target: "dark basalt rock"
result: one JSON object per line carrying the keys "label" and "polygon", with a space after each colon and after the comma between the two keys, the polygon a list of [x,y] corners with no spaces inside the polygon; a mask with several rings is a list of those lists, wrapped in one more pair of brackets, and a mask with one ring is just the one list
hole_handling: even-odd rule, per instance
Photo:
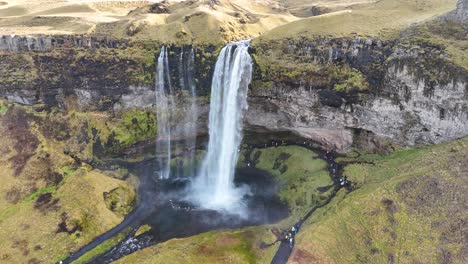
{"label": "dark basalt rock", "polygon": [[322,91],[319,91],[320,103],[324,105],[336,108],[340,108],[343,104],[344,103],[344,99],[338,95],[335,91],[324,90],[320,90]]}

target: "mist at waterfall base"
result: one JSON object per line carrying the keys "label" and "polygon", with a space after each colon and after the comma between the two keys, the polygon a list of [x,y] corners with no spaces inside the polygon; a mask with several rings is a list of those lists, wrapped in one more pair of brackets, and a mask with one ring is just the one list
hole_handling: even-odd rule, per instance
{"label": "mist at waterfall base", "polygon": [[[143,248],[174,238],[188,237],[212,230],[226,228],[237,228],[245,226],[274,223],[288,216],[288,207],[278,199],[278,184],[274,177],[267,172],[251,167],[236,169],[240,146],[243,138],[242,129],[242,118],[247,106],[247,90],[252,76],[252,59],[248,53],[249,41],[230,43],[222,49],[216,63],[212,82],[209,121],[209,137],[198,137],[197,132],[198,111],[196,102],[194,49],[190,47],[179,48],[171,47],[163,47],[158,59],[155,90],[158,125],[158,138],[155,144],[156,155],[142,161],[123,164],[132,174],[139,177],[139,205],[131,215],[120,225],[120,230],[130,225],[134,230],[145,224],[151,225],[151,230],[135,237],[133,233],[116,246],[90,263],[109,263]],[[177,126],[176,116],[185,123]]]}
{"label": "mist at waterfall base", "polygon": [[218,210],[222,210],[230,214],[235,214],[241,217],[247,217],[246,204],[242,198],[250,193],[247,185],[239,186],[234,186],[234,173],[239,154],[238,150],[242,139],[242,132],[243,114],[247,108],[247,90],[251,81],[252,69],[252,60],[248,52],[249,42],[245,41],[230,44],[223,48],[216,63],[212,82],[209,121],[209,140],[207,152],[197,176],[193,182],[189,194],[189,198],[203,208]]}
{"label": "mist at waterfall base", "polygon": [[[239,149],[242,139],[243,114],[247,109],[247,94],[252,74],[252,60],[248,52],[249,46],[249,41],[242,41],[229,44],[222,49],[218,57],[213,74],[211,92],[209,119],[209,135],[204,158],[196,164],[193,150],[202,143],[195,140],[193,136],[196,132],[196,122],[198,115],[195,101],[196,95],[194,81],[194,54],[193,49],[182,50],[179,57],[178,68],[179,76],[178,80],[180,88],[188,91],[192,98],[190,103],[186,105],[184,121],[184,140],[180,141],[173,138],[175,134],[172,127],[174,112],[177,106],[173,98],[174,91],[169,72],[172,60],[168,59],[169,49],[163,46],[158,61],[156,91],[156,106],[158,110],[158,133],[160,138],[156,143],[157,159],[155,173],[164,186],[159,189],[160,195],[159,199],[169,201],[172,207],[184,211],[185,216],[199,212],[204,212],[210,222],[217,221],[223,222],[254,223],[260,223],[269,222],[272,213],[265,207],[277,208],[269,202],[278,203],[275,197],[274,182],[265,185],[266,177],[251,174],[252,178],[264,183],[258,184],[244,176],[254,172],[244,169],[241,174],[236,175],[236,166],[239,155]],[[171,158],[177,155],[174,144],[179,144],[185,160],[189,165],[188,175],[185,169],[171,163]],[[268,186],[266,190],[262,190],[261,185]],[[201,220],[205,217],[196,216]],[[170,214],[166,213],[165,218]]]}

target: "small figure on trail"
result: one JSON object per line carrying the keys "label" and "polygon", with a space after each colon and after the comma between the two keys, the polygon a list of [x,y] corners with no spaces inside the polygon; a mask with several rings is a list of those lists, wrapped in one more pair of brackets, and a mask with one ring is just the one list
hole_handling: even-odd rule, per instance
{"label": "small figure on trail", "polygon": [[289,240],[290,247],[293,248],[294,244],[294,240],[293,237],[290,237]]}
{"label": "small figure on trail", "polygon": [[291,232],[295,235],[297,232],[296,228],[294,225],[291,229]]}
{"label": "small figure on trail", "polygon": [[299,226],[300,227],[298,223],[297,222],[294,226],[296,231],[295,230],[296,234],[297,234],[299,230]]}

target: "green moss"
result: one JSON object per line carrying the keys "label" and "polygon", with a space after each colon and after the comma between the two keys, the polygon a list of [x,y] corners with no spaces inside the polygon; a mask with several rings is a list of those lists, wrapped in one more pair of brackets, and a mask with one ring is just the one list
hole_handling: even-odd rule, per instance
{"label": "green moss", "polygon": [[[189,159],[190,156],[184,156],[171,159],[170,165],[172,171],[178,171],[182,174],[180,175],[193,176],[189,174],[193,171],[193,168],[197,168],[200,167],[206,152],[205,151],[197,150],[193,158],[194,158],[193,161],[193,165],[192,162],[191,164],[192,160]],[[176,147],[175,151],[176,153],[180,153],[184,151],[183,149],[179,147],[179,148]]]}
{"label": "green moss", "polygon": [[124,112],[117,126],[111,130],[115,138],[123,147],[127,147],[140,141],[143,141],[155,136],[157,131],[157,123],[155,114],[149,111],[143,110],[133,110]]}
{"label": "green moss", "polygon": [[[391,259],[396,262],[409,263],[417,262],[430,263],[437,262],[447,254],[458,258],[463,242],[459,237],[447,241],[445,237],[453,235],[448,227],[466,216],[457,209],[458,205],[450,202],[464,196],[466,184],[459,178],[463,164],[466,164],[466,152],[467,138],[457,141],[430,147],[426,146],[414,149],[399,150],[389,156],[376,156],[372,158],[373,163],[347,165],[344,172],[353,181],[360,181],[358,189],[346,195],[341,191],[330,204],[320,209],[306,222],[297,238],[297,250],[302,252],[304,256],[312,255],[323,262],[348,263],[364,262],[369,263],[383,263]],[[352,157],[359,159],[354,153]],[[306,258],[304,262],[311,261]]]}
{"label": "green moss", "polygon": [[8,106],[6,104],[5,105],[3,101],[0,101],[0,116],[4,115],[8,110]]}
{"label": "green moss", "polygon": [[104,198],[107,208],[115,213],[119,215],[124,216],[131,212],[133,209],[136,197],[134,192],[127,188],[122,186],[120,186],[108,192],[104,193]]}
{"label": "green moss", "polygon": [[145,224],[145,225],[139,227],[135,233],[134,237],[135,236],[136,237],[147,232],[151,230],[153,228],[149,225]]}
{"label": "green moss", "polygon": [[[442,58],[447,61],[461,67],[466,71],[468,70],[468,55],[467,53],[468,39],[465,28],[467,26],[461,23],[447,20],[437,20],[433,21],[430,21],[411,28],[405,32],[406,36],[402,44],[405,47],[410,47],[414,52],[418,52],[422,55],[440,57],[432,59],[438,59]],[[428,77],[439,75],[429,73]],[[446,54],[449,56],[442,56]],[[440,65],[433,65],[440,67]]]}
{"label": "green moss", "polygon": [[65,166],[61,168],[61,172],[67,176],[72,174],[77,170],[74,168],[69,166]]}
{"label": "green moss", "polygon": [[359,71],[350,67],[348,64],[341,66],[330,66],[325,72],[329,75],[330,83],[334,84],[334,88],[336,91],[348,93],[354,91],[365,91],[369,89],[369,85],[364,75]]}
{"label": "green moss", "polygon": [[253,250],[253,242],[251,237],[247,237],[245,233],[236,233],[235,236],[236,237],[240,240],[240,243],[231,249],[239,254],[244,256],[247,263],[252,264],[257,263],[257,256],[255,252]]}
{"label": "green moss", "polygon": [[38,198],[40,195],[48,193],[54,193],[60,185],[53,185],[55,186],[51,186],[44,188],[39,189],[28,195],[22,199],[19,203],[7,208],[4,211],[0,212],[0,223],[18,210],[20,209],[20,207],[26,204],[30,203]]}
{"label": "green moss", "polygon": [[253,83],[254,88],[259,84],[261,85],[259,86],[268,88],[273,81],[289,80],[296,81],[300,79],[307,79],[313,77],[309,73],[315,72],[321,68],[316,63],[302,62],[297,60],[291,55],[285,54],[280,52],[281,48],[277,46],[273,43],[269,43],[268,50],[264,49],[262,54],[255,53],[253,56],[257,69],[259,75],[257,79],[266,80],[265,82],[261,83]]}
{"label": "green moss", "polygon": [[254,263],[269,263],[279,245],[278,244],[263,249],[259,248],[260,243],[267,241],[272,241],[276,238],[267,228],[261,227],[250,227],[237,230],[224,230],[212,231],[186,238],[174,239],[168,241],[136,252],[117,261],[117,263],[134,263],[136,262],[144,264],[155,263]]}
{"label": "green moss", "polygon": [[37,199],[41,194],[52,193],[57,189],[57,186],[49,186],[51,187],[43,188],[38,190],[33,193],[32,193],[23,199],[22,202],[26,203]]}
{"label": "green moss", "polygon": [[[320,192],[318,188],[332,185],[332,182],[326,169],[327,163],[319,158],[317,154],[305,148],[298,146],[281,146],[255,150],[250,153],[249,160],[253,163],[251,166],[268,172],[273,175],[279,183],[279,195],[282,200],[287,203],[293,217],[288,221],[294,221],[303,216],[307,210],[322,203],[330,194],[332,188],[324,192]],[[247,166],[245,157],[246,153],[243,150],[238,166],[243,167]]]}

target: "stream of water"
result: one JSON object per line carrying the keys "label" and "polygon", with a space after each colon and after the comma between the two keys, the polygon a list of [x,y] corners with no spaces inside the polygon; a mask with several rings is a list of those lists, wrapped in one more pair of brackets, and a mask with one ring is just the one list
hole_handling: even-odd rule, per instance
{"label": "stream of water", "polygon": [[[248,225],[257,225],[277,222],[288,215],[287,206],[281,203],[277,195],[277,183],[270,174],[253,168],[247,168],[236,171],[236,166],[243,137],[243,115],[247,108],[247,94],[252,75],[252,60],[248,52],[249,41],[230,43],[222,49],[217,61],[213,78],[209,119],[209,137],[206,155],[199,170],[195,174],[194,156],[183,155],[188,162],[192,171],[188,177],[181,177],[182,172],[177,166],[171,170],[171,158],[182,155],[176,151],[184,153],[189,149],[196,149],[196,125],[198,117],[194,79],[194,49],[182,49],[179,55],[178,75],[180,92],[187,94],[183,119],[185,123],[182,129],[184,138],[183,142],[177,141],[177,151],[171,146],[172,133],[176,133],[173,127],[176,106],[169,68],[168,48],[163,47],[158,59],[156,85],[156,100],[158,124],[158,138],[156,142],[157,157],[137,164],[125,164],[127,168],[141,177],[139,190],[140,204],[123,222],[67,258],[65,264],[77,259],[105,241],[117,235],[127,228],[132,227],[134,231],[141,225],[148,224],[152,227],[151,231],[134,238],[133,232],[123,241],[104,254],[94,259],[91,263],[108,263],[141,249],[170,239],[190,236],[218,228],[236,228]],[[273,263],[280,263],[290,255],[291,249],[283,242]],[[322,156],[328,162],[332,178],[336,179],[338,170],[333,157]],[[268,147],[279,146],[277,142],[271,145],[265,144],[256,147]]]}
{"label": "stream of water", "polygon": [[247,192],[246,188],[234,187],[234,176],[235,168],[238,158],[238,149],[242,140],[243,116],[248,107],[247,100],[248,87],[252,77],[252,60],[248,52],[250,41],[242,41],[229,44],[223,48],[217,60],[212,82],[209,121],[209,137],[208,150],[193,186],[189,199],[198,203],[200,207],[219,210],[225,210],[231,213],[241,214],[244,206],[241,199]]}
{"label": "stream of water", "polygon": [[155,90],[156,97],[155,100],[156,104],[157,122],[158,120],[157,129],[158,137],[156,140],[156,152],[159,170],[158,168],[159,179],[168,179],[170,175],[171,140],[171,110],[174,105],[172,98],[172,87],[169,72],[168,54],[167,48],[163,46],[160,53],[157,64],[157,70]]}

